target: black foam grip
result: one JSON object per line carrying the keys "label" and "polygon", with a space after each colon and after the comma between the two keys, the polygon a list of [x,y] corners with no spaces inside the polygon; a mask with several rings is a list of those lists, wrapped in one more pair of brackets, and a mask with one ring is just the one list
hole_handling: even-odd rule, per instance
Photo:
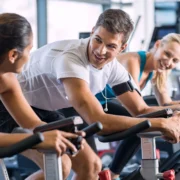
{"label": "black foam grip", "polygon": [[[87,138],[93,135],[103,129],[103,127],[101,123],[99,122],[95,122],[97,123],[94,123],[88,126],[81,130],[82,132],[83,130],[86,134],[85,138]],[[79,150],[81,146],[79,145],[81,145],[82,137],[80,136],[77,137],[79,138],[71,139],[69,140],[76,146],[77,150]],[[73,155],[74,153],[71,149],[67,149],[67,153]]]}
{"label": "black foam grip", "polygon": [[68,118],[67,118],[53,122],[46,124],[36,127],[33,131],[34,133],[39,132],[49,131],[52,130],[56,129],[63,130],[63,128],[65,128],[67,126],[74,126],[74,122],[73,121],[75,117],[70,117]]}
{"label": "black foam grip", "polygon": [[84,131],[86,134],[85,138],[87,138],[95,134],[103,129],[103,125],[99,122],[95,122],[97,123],[94,123],[83,129],[80,131]]}
{"label": "black foam grip", "polygon": [[141,118],[159,118],[157,117],[161,118],[159,117],[166,118],[170,117],[174,114],[173,113],[172,109],[169,108],[165,109],[158,111],[146,114],[142,114],[136,117]]}
{"label": "black foam grip", "polygon": [[24,151],[31,148],[44,140],[44,138],[42,134],[41,133],[37,133],[15,144],[8,147],[4,147],[0,148],[0,158],[9,157]]}
{"label": "black foam grip", "polygon": [[[80,150],[81,146],[81,142],[83,138],[82,136],[78,136],[77,138],[71,139],[70,138],[71,144],[72,142],[75,146],[77,150]],[[71,155],[75,154],[71,149],[67,149],[67,153],[71,154]]]}
{"label": "black foam grip", "polygon": [[116,133],[110,134],[112,135],[100,136],[98,137],[101,142],[108,142],[117,141],[128,138],[129,137],[145,130],[151,127],[151,125],[150,121],[146,120],[147,121],[144,121],[124,131]]}

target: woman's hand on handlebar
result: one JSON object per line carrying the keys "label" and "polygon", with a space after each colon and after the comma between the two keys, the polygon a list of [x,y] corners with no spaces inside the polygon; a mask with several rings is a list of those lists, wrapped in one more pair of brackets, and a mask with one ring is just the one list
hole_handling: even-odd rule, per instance
{"label": "woman's hand on handlebar", "polygon": [[172,117],[171,117],[167,119],[166,120],[166,121],[163,132],[164,139],[171,143],[178,143],[180,140],[180,111],[175,111]]}
{"label": "woman's hand on handlebar", "polygon": [[[86,135],[86,133],[82,131],[77,131],[76,134],[80,136],[85,137]],[[80,150],[83,150],[84,149],[85,139],[83,138],[81,142],[81,146]]]}
{"label": "woman's hand on handlebar", "polygon": [[[43,142],[36,146],[36,148],[40,149],[49,150],[55,150],[58,156],[60,156],[66,152],[67,148],[71,149],[73,153],[74,152],[78,152],[78,151],[73,143],[72,143],[67,139],[74,139],[78,137],[78,135],[76,134],[71,133],[57,130],[55,130],[51,131],[43,132],[44,138],[44,142]],[[85,136],[85,133],[80,132],[79,131],[80,135]],[[85,141],[82,141],[82,146],[84,142]]]}

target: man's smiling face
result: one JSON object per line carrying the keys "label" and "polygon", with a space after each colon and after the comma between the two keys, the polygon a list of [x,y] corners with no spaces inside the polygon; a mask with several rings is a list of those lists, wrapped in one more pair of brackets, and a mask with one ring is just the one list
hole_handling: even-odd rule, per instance
{"label": "man's smiling face", "polygon": [[98,27],[93,29],[88,47],[88,57],[89,61],[95,68],[99,69],[103,68],[103,66],[114,59],[117,55],[119,53],[125,49],[126,45],[125,43],[123,46],[123,41],[124,35],[121,33],[119,33],[115,34],[111,33],[101,26]]}

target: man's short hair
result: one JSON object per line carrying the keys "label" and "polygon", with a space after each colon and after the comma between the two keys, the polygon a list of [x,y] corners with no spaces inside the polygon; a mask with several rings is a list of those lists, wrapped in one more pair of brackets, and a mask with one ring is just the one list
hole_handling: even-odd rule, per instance
{"label": "man's short hair", "polygon": [[95,28],[95,29],[99,27],[100,26],[104,27],[109,32],[114,34],[121,33],[124,35],[123,44],[127,42],[130,35],[133,29],[133,23],[129,15],[125,12],[119,9],[107,9],[109,10],[105,10],[102,14],[101,13],[96,23]]}

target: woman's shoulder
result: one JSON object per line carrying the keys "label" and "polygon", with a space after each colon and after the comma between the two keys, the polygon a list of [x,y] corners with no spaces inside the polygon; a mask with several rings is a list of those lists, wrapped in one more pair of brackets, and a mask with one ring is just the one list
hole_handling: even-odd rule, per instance
{"label": "woman's shoulder", "polygon": [[130,52],[126,53],[121,53],[123,54],[119,55],[118,60],[130,73],[135,73],[133,72],[139,71],[140,63],[140,57],[137,52]]}
{"label": "woman's shoulder", "polygon": [[17,82],[17,80],[14,73],[3,73],[5,74],[1,74],[0,77],[0,94],[6,92],[11,89],[13,88],[13,87]]}
{"label": "woman's shoulder", "polygon": [[128,52],[126,53],[120,53],[118,56],[118,60],[121,60],[119,61],[124,60],[129,60],[130,61],[135,60],[139,60],[139,58],[140,58],[138,53],[136,52]]}

